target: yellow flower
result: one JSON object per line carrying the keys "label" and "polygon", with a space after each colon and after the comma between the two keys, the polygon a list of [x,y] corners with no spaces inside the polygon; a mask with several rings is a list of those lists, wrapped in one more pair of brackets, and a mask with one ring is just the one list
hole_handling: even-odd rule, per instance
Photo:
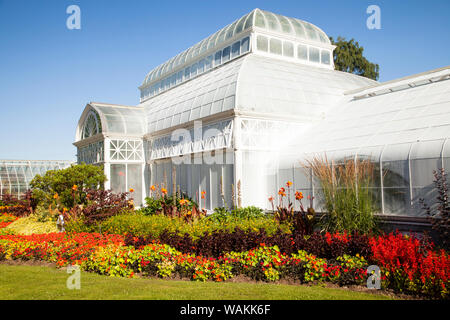
{"label": "yellow flower", "polygon": [[58,199],[59,197],[58,193],[55,193],[53,197],[54,199]]}

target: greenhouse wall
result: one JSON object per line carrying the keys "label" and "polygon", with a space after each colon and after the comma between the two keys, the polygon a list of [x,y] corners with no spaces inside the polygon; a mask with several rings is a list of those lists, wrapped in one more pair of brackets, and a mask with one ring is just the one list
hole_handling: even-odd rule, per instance
{"label": "greenhouse wall", "polygon": [[7,195],[11,195],[17,198],[21,198],[30,187],[30,183],[34,177],[38,174],[42,176],[48,171],[62,169],[69,167],[74,162],[68,161],[31,161],[0,160],[0,197]]}
{"label": "greenhouse wall", "polygon": [[[446,173],[450,173],[450,150],[447,139],[432,141],[425,141],[408,144],[389,145],[382,148],[378,157],[368,156],[365,152],[362,156],[350,151],[326,154],[317,154],[316,157],[339,163],[343,159],[357,159],[364,160],[369,159],[374,164],[373,191],[375,205],[379,214],[386,215],[417,217],[422,217],[426,215],[421,199],[429,205],[434,205],[438,194],[434,186],[434,178],[433,171],[444,168]],[[287,181],[293,182],[290,197],[294,199],[293,193],[297,190],[303,192],[306,200],[308,195],[314,197],[313,205],[316,211],[320,211],[324,209],[321,203],[320,194],[320,184],[312,176],[310,170],[301,166],[302,160],[292,160],[291,164],[276,164],[276,168],[255,166],[253,162],[261,156],[254,153],[252,160],[249,154],[244,159],[244,194],[249,196],[249,202],[261,204],[267,209],[271,209],[271,205],[268,199],[270,195],[277,199],[279,187],[284,187]],[[344,158],[338,156],[343,153],[348,155]],[[258,185],[258,191],[255,190],[254,185]],[[253,185],[255,180],[260,182]],[[304,204],[308,204],[307,200]]]}
{"label": "greenhouse wall", "polygon": [[[179,191],[187,196],[199,204],[200,208],[210,210],[218,207],[231,206],[232,202],[232,187],[234,185],[234,166],[231,160],[232,152],[223,152],[223,162],[209,164],[205,162],[201,154],[194,154],[191,158],[190,163],[174,163],[172,159],[167,159],[157,160],[149,165],[149,174],[150,184],[158,187],[156,193],[163,187],[167,189],[169,196]],[[206,192],[204,200],[201,195],[202,191]]]}

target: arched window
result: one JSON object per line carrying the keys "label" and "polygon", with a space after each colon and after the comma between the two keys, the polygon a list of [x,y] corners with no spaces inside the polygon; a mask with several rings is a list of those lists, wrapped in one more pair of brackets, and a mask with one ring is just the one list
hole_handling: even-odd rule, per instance
{"label": "arched window", "polygon": [[86,139],[102,132],[101,122],[98,113],[94,111],[90,111],[84,123],[82,134],[82,139]]}

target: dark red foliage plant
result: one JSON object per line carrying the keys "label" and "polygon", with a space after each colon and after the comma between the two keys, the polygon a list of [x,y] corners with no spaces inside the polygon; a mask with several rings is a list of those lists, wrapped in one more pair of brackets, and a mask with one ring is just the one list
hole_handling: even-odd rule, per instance
{"label": "dark red foliage plant", "polygon": [[317,232],[309,236],[304,236],[303,233],[286,233],[280,230],[269,236],[264,230],[256,231],[245,231],[237,227],[233,232],[220,230],[205,234],[199,238],[194,240],[189,234],[180,235],[175,232],[163,231],[157,238],[150,234],[146,237],[136,237],[131,234],[127,235],[125,239],[125,244],[134,246],[137,248],[155,241],[167,244],[184,253],[194,253],[198,255],[209,257],[218,257],[227,252],[240,252],[249,250],[258,247],[262,242],[270,246],[277,245],[282,253],[289,254],[296,253],[300,250],[304,250],[319,257],[329,259],[334,259],[345,254],[354,255],[359,254],[365,257],[371,256],[369,237],[365,235],[361,235],[356,233],[351,235],[335,235],[331,236],[323,235]]}
{"label": "dark red foliage plant", "polygon": [[132,199],[129,198],[129,192],[115,194],[110,190],[88,190],[86,196],[88,200],[88,204],[80,210],[87,225],[92,225],[105,220],[112,216],[114,216],[129,209],[133,209]]}
{"label": "dark red foliage plant", "polygon": [[27,216],[32,213],[35,209],[37,205],[36,201],[32,198],[32,193],[29,189],[20,199],[9,194],[5,194],[1,196],[0,201],[0,206],[2,207],[2,211],[9,214],[13,215],[17,217],[22,217]]}

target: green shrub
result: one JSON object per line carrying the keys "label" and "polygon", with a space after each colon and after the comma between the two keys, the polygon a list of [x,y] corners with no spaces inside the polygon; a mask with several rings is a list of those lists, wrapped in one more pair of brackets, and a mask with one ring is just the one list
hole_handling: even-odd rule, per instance
{"label": "green shrub", "polygon": [[233,216],[245,219],[255,219],[265,217],[265,214],[262,209],[254,206],[247,206],[249,207],[239,208],[232,210],[232,214]]}
{"label": "green shrub", "polygon": [[217,222],[225,222],[238,219],[242,220],[266,218],[267,216],[263,211],[263,210],[254,206],[248,206],[250,207],[238,208],[234,209],[230,211],[226,208],[222,207],[220,208],[216,208],[213,213],[207,218]]}
{"label": "green shrub", "polygon": [[[168,208],[172,206],[176,206],[178,211],[180,212],[184,209],[192,210],[194,207],[198,208],[198,204],[186,195],[182,194],[181,196],[174,195],[170,196],[161,196],[157,198],[148,197],[144,200],[146,200],[146,206],[139,210],[146,215],[151,215],[159,213],[164,213],[164,208]],[[187,205],[183,206],[180,200],[188,200]]]}
{"label": "green shrub", "polygon": [[85,189],[96,189],[106,181],[106,177],[102,167],[91,165],[81,164],[79,165],[73,165],[68,168],[60,170],[50,170],[46,172],[44,176],[36,175],[30,184],[32,191],[33,198],[41,205],[48,207],[50,204],[55,206],[56,202],[55,195],[57,195],[59,200],[64,207],[71,208],[79,204],[86,204],[87,202]]}
{"label": "green shrub", "polygon": [[164,230],[182,235],[186,233],[190,235],[195,239],[206,233],[210,233],[216,230],[226,230],[233,231],[238,227],[244,230],[249,230],[253,231],[264,230],[269,234],[274,234],[279,227],[284,231],[289,232],[289,226],[285,225],[280,225],[270,216],[250,219],[238,217],[224,221],[219,221],[211,219],[200,219],[190,223],[186,223],[183,219],[167,217],[163,215],[155,215],[147,216],[139,212],[133,213],[120,215],[112,217],[102,223],[102,232],[106,232],[114,234],[124,234],[128,233],[138,236],[146,236],[150,234],[156,237],[164,231]]}

